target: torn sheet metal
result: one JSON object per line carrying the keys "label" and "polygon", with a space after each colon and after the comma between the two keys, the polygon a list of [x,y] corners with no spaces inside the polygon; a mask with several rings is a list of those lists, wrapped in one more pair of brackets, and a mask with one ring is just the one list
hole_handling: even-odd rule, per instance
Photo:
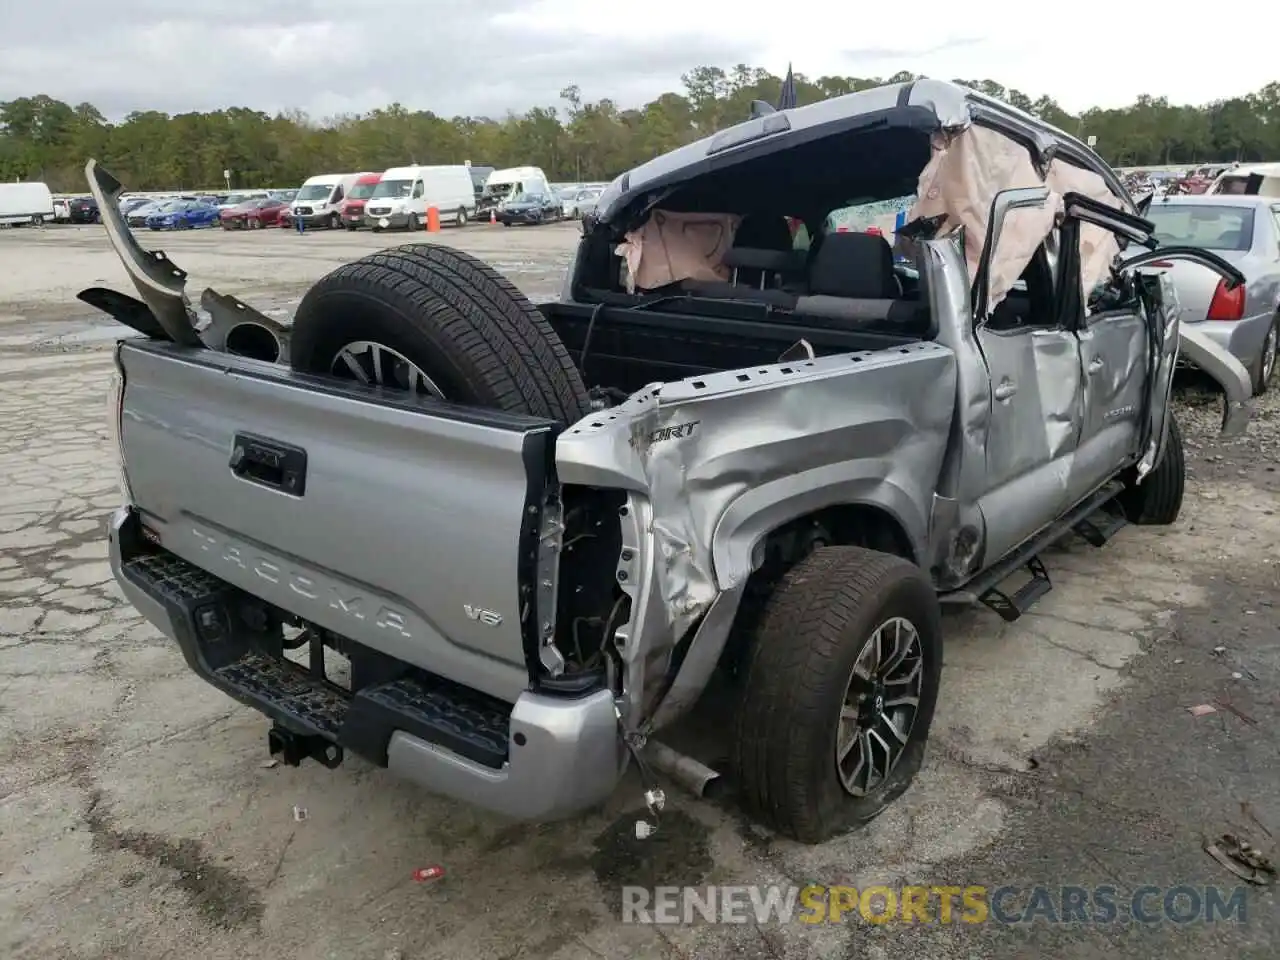
{"label": "torn sheet metal", "polygon": [[741,217],[731,214],[708,214],[653,210],[640,229],[629,231],[614,251],[626,263],[626,285],[628,292],[651,290],[684,280],[724,281],[729,279],[730,271],[724,264],[724,256],[732,245]]}
{"label": "torn sheet metal", "polygon": [[[742,589],[757,563],[756,547],[768,533],[791,520],[830,506],[860,503],[883,511],[900,525],[920,558],[927,552],[929,510],[950,431],[956,385],[954,353],[936,343],[924,342],[898,348],[834,356],[708,375],[648,388],[621,405],[574,424],[557,442],[557,472],[562,483],[619,487],[631,494],[624,526],[625,577],[619,582],[633,599],[632,621],[620,633],[627,670],[624,695],[636,709],[646,708],[677,644],[689,634],[723,593]],[[732,622],[732,607],[718,620],[717,636],[700,629],[694,641],[714,649],[713,664]]]}

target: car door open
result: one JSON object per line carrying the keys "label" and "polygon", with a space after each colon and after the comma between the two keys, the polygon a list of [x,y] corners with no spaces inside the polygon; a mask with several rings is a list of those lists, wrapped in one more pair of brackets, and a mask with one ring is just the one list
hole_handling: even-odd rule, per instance
{"label": "car door open", "polygon": [[1085,291],[1092,304],[1102,309],[1128,299],[1139,305],[1146,321],[1149,350],[1147,364],[1149,388],[1145,393],[1141,425],[1141,454],[1137,467],[1139,477],[1145,476],[1161,459],[1168,433],[1169,413],[1174,369],[1181,350],[1223,387],[1225,398],[1222,433],[1236,436],[1246,429],[1249,415],[1247,402],[1252,393],[1252,381],[1242,363],[1196,330],[1181,325],[1176,289],[1165,275],[1139,272],[1142,265],[1178,258],[1198,263],[1223,277],[1231,288],[1244,282],[1244,275],[1222,257],[1200,248],[1179,246],[1160,247],[1154,236],[1154,223],[1074,192],[1063,196],[1064,217],[1067,222],[1086,223],[1111,231],[1124,246],[1131,243],[1146,247],[1146,251],[1116,262],[1110,279],[1094,291]]}

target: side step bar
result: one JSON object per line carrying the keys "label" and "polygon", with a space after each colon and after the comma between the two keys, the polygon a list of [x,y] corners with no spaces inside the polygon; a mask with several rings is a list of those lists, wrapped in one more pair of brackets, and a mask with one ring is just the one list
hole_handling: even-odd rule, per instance
{"label": "side step bar", "polygon": [[978,597],[981,602],[1007,622],[1016,621],[1034,605],[1037,601],[1052,589],[1052,584],[1044,564],[1039,556],[1032,556],[1025,565],[1032,577],[1012,594],[1008,594],[993,585]]}
{"label": "side step bar", "polygon": [[[1054,523],[960,589],[939,594],[939,602],[948,605],[971,606],[979,602],[987,606],[1008,622],[1016,621],[1053,588],[1047,569],[1038,555],[1069,533],[1075,532],[1093,546],[1102,546],[1127,523],[1119,511],[1107,508],[1124,487],[1117,480],[1105,485]],[[1026,568],[1032,578],[1011,594],[1001,590],[999,585],[1021,568]]]}

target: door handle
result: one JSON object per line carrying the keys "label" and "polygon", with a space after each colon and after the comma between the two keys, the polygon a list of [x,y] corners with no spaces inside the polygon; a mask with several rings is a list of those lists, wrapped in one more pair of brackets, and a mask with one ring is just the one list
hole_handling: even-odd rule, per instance
{"label": "door handle", "polygon": [[1091,360],[1087,368],[1087,373],[1091,375],[1101,370],[1104,366],[1104,361],[1099,357],[1094,357]]}
{"label": "door handle", "polygon": [[1014,395],[1017,391],[1017,384],[1011,381],[1005,380],[995,389],[994,394],[995,398],[999,401],[1006,400]]}

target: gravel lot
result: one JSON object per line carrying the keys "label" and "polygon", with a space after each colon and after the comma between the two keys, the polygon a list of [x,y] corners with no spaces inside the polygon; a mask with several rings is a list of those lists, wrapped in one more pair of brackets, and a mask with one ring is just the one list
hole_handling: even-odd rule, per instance
{"label": "gravel lot", "polygon": [[[633,926],[617,922],[619,884],[907,883],[1002,886],[1238,884],[1200,850],[1203,838],[1234,832],[1267,850],[1280,827],[1275,730],[1280,644],[1276,623],[1280,405],[1274,392],[1260,403],[1248,438],[1218,442],[1214,400],[1194,381],[1180,391],[1179,414],[1188,437],[1191,477],[1182,519],[1172,528],[1129,528],[1100,551],[1073,540],[1046,558],[1056,587],[1031,615],[1009,626],[983,610],[950,617],[944,687],[927,766],[911,792],[865,832],[806,849],[762,834],[730,809],[692,802],[673,788],[660,835],[641,847],[628,837],[640,796],[631,784],[601,810],[573,822],[537,827],[513,825],[423,793],[353,759],[339,771],[264,766],[266,721],[191,677],[176,650],[122,603],[106,567],[103,519],[118,502],[103,418],[111,332],[73,297],[83,286],[128,284],[99,227],[0,231],[0,589],[0,957],[46,958],[374,958],[695,958],[1276,957],[1279,936],[1271,892],[1249,893],[1247,923],[982,926]],[[283,311],[327,269],[401,237],[273,231],[239,235],[201,232],[143,238],[187,269],[194,293],[207,285]],[[577,234],[568,224],[536,229],[467,228],[439,238],[490,260],[535,298],[556,294]],[[414,869],[443,864],[445,880],[415,883]],[[1187,707],[1218,702],[1217,713],[1194,719]]]}

